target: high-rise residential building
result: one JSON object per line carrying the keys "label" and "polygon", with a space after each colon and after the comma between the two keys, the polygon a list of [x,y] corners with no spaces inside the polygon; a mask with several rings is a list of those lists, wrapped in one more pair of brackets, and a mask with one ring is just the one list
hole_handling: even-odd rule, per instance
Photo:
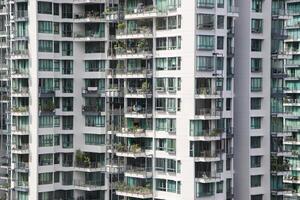
{"label": "high-rise residential building", "polygon": [[10,162],[11,164],[10,147],[11,141],[10,134],[10,81],[9,55],[9,37],[10,39],[9,13],[10,5],[1,1],[0,6],[0,67],[0,199],[9,199],[10,189]]}
{"label": "high-rise residential building", "polygon": [[[246,199],[253,200],[270,199],[274,200],[291,199],[295,199],[295,195],[286,186],[283,182],[283,180],[290,170],[290,164],[286,158],[292,155],[291,149],[284,146],[284,141],[288,140],[294,131],[297,131],[294,122],[297,115],[291,107],[284,107],[287,100],[286,95],[287,92],[284,83],[288,80],[286,67],[288,62],[292,57],[290,53],[285,49],[285,41],[288,37],[286,29],[287,22],[291,17],[289,10],[285,4],[290,1],[282,0],[253,0],[249,1],[239,1],[240,14],[236,24],[236,32],[235,39],[236,43],[235,66],[235,110],[234,114],[235,124],[235,140],[234,147],[236,151],[234,169],[235,173],[234,184],[234,193],[236,199]],[[293,121],[286,121],[290,119]]]}
{"label": "high-rise residential building", "polygon": [[0,147],[0,198],[16,200],[151,200],[187,200],[196,199],[213,200],[290,200],[298,198],[298,151],[297,147],[298,117],[297,75],[298,61],[298,12],[300,1],[295,0],[87,0],[4,0],[0,2]]}
{"label": "high-rise residential building", "polygon": [[[3,0],[1,4],[1,69],[1,113],[8,115],[1,118],[1,141],[4,159],[10,165],[2,168],[7,175],[1,176],[1,190],[7,199],[28,200],[45,200],[60,199],[64,200],[149,199],[233,199],[233,74],[235,51],[234,26],[238,11],[233,0],[199,0],[191,1],[169,0],[30,0]],[[2,76],[3,70],[7,74]]]}
{"label": "high-rise residential building", "polygon": [[285,41],[285,51],[288,52],[290,56],[285,65],[285,69],[287,76],[284,82],[285,89],[284,110],[286,114],[284,122],[287,127],[292,130],[292,134],[284,140],[284,148],[292,152],[286,157],[291,168],[289,173],[284,178],[284,182],[288,189],[293,193],[286,195],[292,199],[300,199],[300,187],[299,176],[300,178],[299,169],[300,164],[299,151],[299,140],[300,142],[299,133],[299,97],[300,99],[299,92],[299,74],[300,58],[299,53],[300,49],[299,44],[299,40],[300,36],[297,34],[300,32],[299,21],[300,1],[287,1],[287,8],[289,15],[286,25],[286,29],[288,37]]}

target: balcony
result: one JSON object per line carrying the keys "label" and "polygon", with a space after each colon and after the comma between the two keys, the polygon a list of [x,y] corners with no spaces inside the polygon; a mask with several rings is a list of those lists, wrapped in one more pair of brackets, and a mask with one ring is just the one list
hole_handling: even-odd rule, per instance
{"label": "balcony", "polygon": [[150,27],[144,26],[143,27],[139,27],[135,29],[131,30],[127,28],[122,29],[118,29],[117,32],[116,39],[125,39],[142,38],[152,38],[153,36],[153,31]]}
{"label": "balcony", "polygon": [[17,69],[13,69],[11,73],[11,77],[14,78],[29,78],[29,71],[27,70]]}
{"label": "balcony", "polygon": [[18,172],[29,172],[29,163],[27,162],[16,162],[18,163],[13,163],[12,168],[14,167],[14,169]]}
{"label": "balcony", "polygon": [[113,71],[109,71],[108,74],[112,76],[114,75],[114,72],[118,78],[142,78],[151,77],[152,75],[152,69],[148,69],[141,67],[143,68],[129,69],[131,70],[124,68],[126,67],[122,66]]}
{"label": "balcony", "polygon": [[29,59],[29,50],[24,50],[26,49],[20,50],[13,49],[10,55],[11,57],[11,59]]}
{"label": "balcony", "polygon": [[127,106],[127,112],[125,113],[125,117],[132,118],[148,118],[152,117],[152,108],[146,107],[144,107],[140,105],[135,105],[131,106]]}
{"label": "balcony", "polygon": [[220,119],[222,115],[222,111],[213,109],[205,108],[199,108],[201,109],[196,109],[195,112],[195,116],[196,114],[195,118],[197,118],[205,120],[209,120]]}
{"label": "balcony", "polygon": [[142,186],[130,186],[124,183],[118,183],[116,186],[116,193],[118,196],[122,196],[135,198],[142,199],[148,199],[153,197],[152,190],[150,185]]}
{"label": "balcony", "polygon": [[15,135],[28,135],[29,133],[29,125],[23,126],[25,125],[21,126],[18,126],[13,124],[11,127],[11,132]]}
{"label": "balcony", "polygon": [[213,162],[218,161],[222,159],[222,152],[224,151],[220,150],[213,151],[205,150],[201,150],[198,152],[191,152],[193,156],[194,158],[195,156],[195,161],[200,162]]}
{"label": "balcony", "polygon": [[196,182],[205,183],[212,183],[217,182],[222,179],[221,178],[221,177],[219,173],[210,171],[197,171],[199,170],[195,171],[195,178]]}
{"label": "balcony", "polygon": [[206,9],[211,9],[215,8],[215,0],[198,0],[197,3],[197,8]]}
{"label": "balcony", "polygon": [[75,164],[75,170],[77,171],[92,172],[101,171],[105,171],[105,165],[103,163],[99,162],[95,162],[85,161],[86,162],[80,161],[76,161]]}
{"label": "balcony", "polygon": [[126,166],[126,170],[124,175],[127,177],[142,178],[151,178],[152,176],[152,170],[151,166],[146,168],[146,167],[129,166]]}
{"label": "balcony", "polygon": [[283,8],[276,8],[272,9],[272,18],[275,19],[281,19],[286,20],[291,18],[292,17],[288,11],[289,10],[287,10]]}
{"label": "balcony", "polygon": [[223,91],[214,89],[207,87],[203,87],[201,88],[196,88],[196,93],[195,98],[204,99],[209,99],[222,98],[222,92]]}
{"label": "balcony", "polygon": [[74,14],[73,18],[75,23],[94,22],[100,22],[101,20],[105,20],[105,15],[100,13],[100,11],[90,11],[88,12],[78,13]]}
{"label": "balcony", "polygon": [[74,189],[78,189],[86,191],[91,191],[104,190],[105,188],[104,183],[100,180],[91,180],[93,181],[85,180],[74,180]]}
{"label": "balcony", "polygon": [[14,144],[11,145],[12,153],[17,154],[29,154],[29,144],[22,144],[20,145]]}
{"label": "balcony", "polygon": [[116,47],[115,50],[115,54],[117,59],[122,59],[139,58],[143,59],[150,57],[152,57],[152,53],[153,49],[152,48],[144,47],[140,48],[136,47],[132,47],[124,48]]}
{"label": "balcony", "polygon": [[17,179],[16,183],[15,188],[14,186],[15,190],[24,192],[28,192],[29,190],[29,185],[28,181],[18,181]]}
{"label": "balcony", "polygon": [[143,148],[138,144],[134,144],[130,146],[128,146],[121,144],[117,144],[116,146],[117,156],[124,157],[146,157],[145,149],[141,149]]}
{"label": "balcony", "polygon": [[89,32],[76,32],[73,34],[75,42],[76,41],[99,41],[104,40],[104,35],[103,35],[98,32],[91,31]]}
{"label": "balcony", "polygon": [[119,137],[127,137],[134,138],[145,137],[146,133],[145,129],[139,128],[122,128],[121,132],[118,132],[117,135]]}
{"label": "balcony", "polygon": [[28,116],[29,114],[29,107],[27,106],[14,106],[13,108],[12,106],[11,112],[12,110],[12,115],[17,116]]}
{"label": "balcony", "polygon": [[210,141],[221,140],[222,136],[223,130],[218,128],[213,128],[215,129],[209,129],[199,131],[201,132],[194,133],[190,136],[190,140],[195,141]]}
{"label": "balcony", "polygon": [[129,87],[125,96],[127,98],[144,98],[151,97],[152,95],[152,90],[150,90],[150,88],[146,86],[139,88],[133,87]]}
{"label": "balcony", "polygon": [[28,11],[26,10],[17,10],[15,13],[15,20],[17,21],[21,21],[28,20]]}
{"label": "balcony", "polygon": [[29,95],[29,88],[27,87],[21,87],[19,88],[13,88],[12,91],[12,96],[19,97],[28,97]]}
{"label": "balcony", "polygon": [[82,96],[85,97],[105,97],[105,93],[104,90],[105,92],[104,88],[96,87],[87,87],[83,89],[82,92]]}
{"label": "balcony", "polygon": [[82,106],[82,114],[85,115],[102,115],[100,114],[104,115],[105,113],[104,114],[105,110],[104,107],[93,105],[95,106],[91,105],[85,105],[87,106]]}
{"label": "balcony", "polygon": [[40,87],[39,90],[39,97],[45,98],[54,97],[55,97],[55,90],[50,88],[44,88]]}

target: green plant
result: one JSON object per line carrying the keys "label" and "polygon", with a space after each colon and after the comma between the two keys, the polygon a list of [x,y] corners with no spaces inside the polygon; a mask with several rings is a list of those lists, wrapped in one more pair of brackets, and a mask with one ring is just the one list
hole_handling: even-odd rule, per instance
{"label": "green plant", "polygon": [[139,49],[141,49],[145,48],[146,42],[146,40],[144,39],[140,39],[142,40],[139,40],[137,45]]}
{"label": "green plant", "polygon": [[147,91],[149,87],[147,86],[149,86],[147,82],[146,81],[142,83],[142,91],[145,92]]}
{"label": "green plant", "polygon": [[120,30],[124,30],[126,26],[125,23],[121,22],[119,24],[118,22],[117,28]]}

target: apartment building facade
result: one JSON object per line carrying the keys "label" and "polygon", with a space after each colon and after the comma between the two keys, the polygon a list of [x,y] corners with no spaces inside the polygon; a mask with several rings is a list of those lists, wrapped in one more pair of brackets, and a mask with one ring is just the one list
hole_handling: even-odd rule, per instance
{"label": "apartment building facade", "polygon": [[[8,175],[6,187],[1,187],[1,191],[8,193],[6,199],[34,200],[67,199],[87,200],[92,199],[233,199],[233,110],[234,26],[234,21],[238,15],[234,1],[225,1],[199,0],[191,2],[176,0],[125,0],[121,1],[95,0],[36,1],[16,0],[3,3],[3,40],[2,68],[7,70],[7,76],[0,77],[7,81],[1,88],[9,90],[5,94],[1,91],[1,106],[9,108],[7,123],[10,136],[2,134],[6,152],[10,155],[7,161],[10,166],[4,169]],[[7,93],[8,98],[3,99]]]}

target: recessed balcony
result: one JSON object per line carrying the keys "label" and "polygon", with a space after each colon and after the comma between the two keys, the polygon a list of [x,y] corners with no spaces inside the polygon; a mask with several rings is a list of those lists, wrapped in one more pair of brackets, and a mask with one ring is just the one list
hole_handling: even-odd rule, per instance
{"label": "recessed balcony", "polygon": [[28,116],[29,114],[29,107],[27,106],[16,106],[12,107],[12,115],[15,116]]}
{"label": "recessed balcony", "polygon": [[55,95],[55,90],[51,88],[44,88],[40,87],[39,90],[39,97],[45,98],[54,97]]}
{"label": "recessed balcony", "polygon": [[195,178],[196,182],[205,183],[212,183],[217,182],[221,180],[221,176],[220,173],[214,172],[210,170],[200,171],[196,170],[195,173]]}
{"label": "recessed balcony", "polygon": [[17,154],[29,154],[29,144],[12,144],[11,149],[12,149],[12,153]]}
{"label": "recessed balcony", "polygon": [[142,178],[151,178],[152,176],[152,168],[150,167],[144,167],[130,166],[126,166],[126,170],[124,175],[127,177]]}
{"label": "recessed balcony", "polygon": [[118,183],[116,187],[116,194],[119,196],[129,197],[141,199],[148,199],[153,197],[151,186],[130,186],[124,183]]}
{"label": "recessed balcony", "polygon": [[104,184],[102,184],[104,183],[100,181],[102,180],[91,180],[93,181],[85,180],[74,180],[74,189],[77,189],[87,191],[91,191],[104,190],[105,188]]}
{"label": "recessed balcony", "polygon": [[82,114],[85,115],[104,115],[105,113],[105,111],[103,107],[94,105],[84,105],[86,106],[82,106]]}
{"label": "recessed balcony", "polygon": [[122,144],[117,144],[116,146],[117,156],[124,157],[146,157],[146,154],[145,149],[144,149],[138,144],[132,144],[131,146],[127,146]]}
{"label": "recessed balcony", "polygon": [[135,105],[131,106],[127,106],[127,111],[125,115],[125,117],[132,118],[148,118],[152,117],[152,108],[150,107],[144,107],[140,105]]}
{"label": "recessed balcony", "polygon": [[220,119],[222,115],[222,111],[216,109],[204,108],[197,108],[195,111],[195,117],[200,119],[207,120]]}
{"label": "recessed balcony", "polygon": [[215,89],[208,87],[202,87],[200,88],[196,88],[196,91],[195,98],[204,99],[209,99],[222,98],[222,91],[220,90]]}
{"label": "recessed balcony", "polygon": [[82,92],[82,96],[85,97],[105,97],[105,90],[106,89],[102,88],[96,86],[94,87],[89,87],[83,88]]}
{"label": "recessed balcony", "polygon": [[127,28],[122,29],[120,28],[117,30],[116,39],[125,39],[142,38],[152,38],[153,36],[153,31],[150,27],[144,26],[143,26],[131,30]]}
{"label": "recessed balcony", "polygon": [[27,87],[20,87],[18,88],[13,88],[12,91],[12,96],[17,97],[28,97],[29,95],[29,88]]}

